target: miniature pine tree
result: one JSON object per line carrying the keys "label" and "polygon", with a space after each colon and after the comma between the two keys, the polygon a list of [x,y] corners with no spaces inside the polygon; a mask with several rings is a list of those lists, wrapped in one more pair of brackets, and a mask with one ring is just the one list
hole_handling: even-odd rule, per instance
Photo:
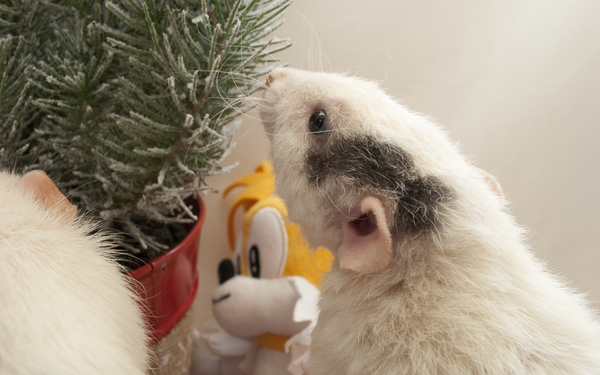
{"label": "miniature pine tree", "polygon": [[231,146],[231,138],[236,127],[234,118],[251,108],[244,99],[263,87],[264,77],[276,61],[271,55],[289,46],[288,41],[267,37],[283,22],[281,16],[291,0],[115,0],[111,1],[79,0],[44,1],[40,0],[13,0],[9,5],[0,5],[0,66],[3,71],[0,83],[1,166],[21,172],[36,168],[45,170],[72,200],[111,227],[120,229],[128,235],[121,245],[152,258],[171,246],[149,229],[156,223],[190,222],[196,219],[185,202],[190,196],[210,189],[203,179],[228,170],[221,165]]}

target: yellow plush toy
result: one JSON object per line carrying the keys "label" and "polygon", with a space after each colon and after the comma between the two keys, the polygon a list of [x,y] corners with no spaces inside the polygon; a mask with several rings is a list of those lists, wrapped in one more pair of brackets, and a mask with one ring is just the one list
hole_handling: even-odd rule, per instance
{"label": "yellow plush toy", "polygon": [[[310,334],[316,321],[319,283],[325,272],[329,271],[333,257],[328,251],[322,248],[314,250],[309,249],[300,232],[300,228],[287,220],[287,211],[281,199],[274,194],[274,178],[270,164],[265,162],[260,164],[253,173],[239,179],[226,188],[225,197],[238,187],[246,188],[233,200],[228,219],[228,235],[230,246],[234,251],[234,262],[225,259],[219,266],[220,285],[213,291],[213,311],[220,333],[207,338],[211,349],[222,357],[218,365],[220,369],[212,373],[231,374],[302,374],[299,363],[304,356],[310,340]],[[241,208],[244,212],[242,229],[235,233],[236,211]]]}

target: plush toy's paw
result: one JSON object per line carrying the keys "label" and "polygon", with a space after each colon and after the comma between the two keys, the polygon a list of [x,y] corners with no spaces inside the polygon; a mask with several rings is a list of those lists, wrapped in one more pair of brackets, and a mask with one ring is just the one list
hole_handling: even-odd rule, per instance
{"label": "plush toy's paw", "polygon": [[305,358],[302,360],[301,364],[301,368],[303,372],[303,374],[301,375],[309,375],[307,368],[309,356],[308,353]]}
{"label": "plush toy's paw", "polygon": [[227,357],[240,356],[244,356],[255,343],[232,335],[227,332],[219,325],[217,321],[213,319],[206,324],[206,327],[211,333],[199,333],[200,338],[211,352],[219,356]]}
{"label": "plush toy's paw", "polygon": [[208,329],[217,332],[209,333],[204,333],[194,330],[194,345],[190,375],[245,375],[246,373],[241,368],[242,362],[250,355],[254,355],[253,343],[233,337],[219,327],[215,320],[211,320],[207,325]]}

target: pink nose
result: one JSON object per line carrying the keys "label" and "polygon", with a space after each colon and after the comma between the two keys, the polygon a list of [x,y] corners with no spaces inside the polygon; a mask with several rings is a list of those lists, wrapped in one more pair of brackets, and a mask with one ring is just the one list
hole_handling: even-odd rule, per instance
{"label": "pink nose", "polygon": [[268,87],[270,87],[273,82],[284,77],[285,75],[285,73],[279,69],[272,71],[268,74],[265,84]]}

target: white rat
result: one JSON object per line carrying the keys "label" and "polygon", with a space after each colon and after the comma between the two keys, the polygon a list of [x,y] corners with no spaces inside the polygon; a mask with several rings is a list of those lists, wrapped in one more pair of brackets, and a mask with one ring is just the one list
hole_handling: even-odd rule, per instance
{"label": "white rat", "polygon": [[147,341],[141,310],[137,303],[137,298],[113,257],[109,238],[90,233],[94,228],[90,223],[76,215],[76,208],[70,204],[43,171],[33,171],[22,177],[0,171],[0,375],[36,374],[57,375],[141,375],[145,374],[148,362]]}
{"label": "white rat", "polygon": [[269,74],[262,117],[271,141],[271,155],[276,178],[276,193],[285,200],[291,220],[300,224],[311,247],[325,246],[335,254],[334,268],[323,280],[318,323],[314,330],[307,370],[310,375],[465,374],[600,374],[600,324],[582,297],[565,286],[536,259],[524,241],[524,233],[509,213],[498,185],[467,160],[437,124],[395,102],[374,83],[354,77],[281,68]]}

